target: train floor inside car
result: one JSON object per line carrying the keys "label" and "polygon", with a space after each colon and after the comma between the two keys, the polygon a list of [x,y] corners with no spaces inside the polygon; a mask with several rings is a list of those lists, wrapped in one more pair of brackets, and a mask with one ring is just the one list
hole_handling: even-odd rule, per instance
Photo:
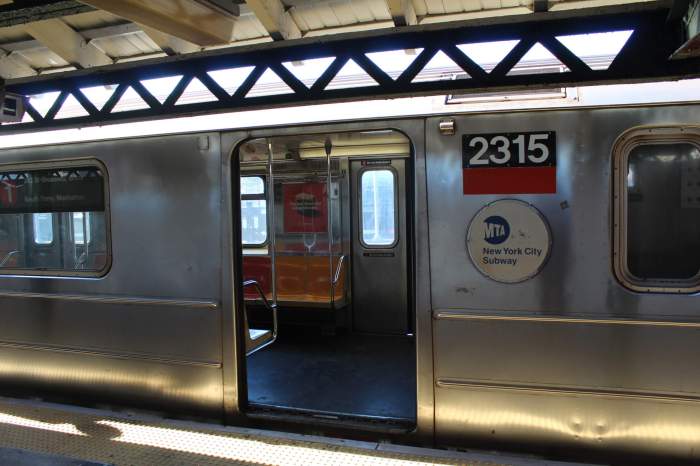
{"label": "train floor inside car", "polygon": [[362,417],[382,418],[400,422],[414,422],[416,414],[415,344],[413,336],[372,335],[358,334],[332,335],[311,334],[304,332],[286,332],[282,330],[274,344],[247,357],[248,385],[248,397],[251,405]]}

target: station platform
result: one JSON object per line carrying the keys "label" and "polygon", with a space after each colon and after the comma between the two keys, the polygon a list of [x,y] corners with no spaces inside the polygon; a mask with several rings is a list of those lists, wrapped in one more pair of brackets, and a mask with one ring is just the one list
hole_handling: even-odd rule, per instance
{"label": "station platform", "polygon": [[471,452],[431,449],[362,441],[348,440],[166,419],[158,417],[71,406],[40,401],[15,399],[0,397],[0,463],[23,466],[164,465],[301,465],[305,466],[356,465],[392,466],[397,465],[469,465],[488,466],[497,465],[530,466],[536,465],[559,466],[576,464],[492,453]]}

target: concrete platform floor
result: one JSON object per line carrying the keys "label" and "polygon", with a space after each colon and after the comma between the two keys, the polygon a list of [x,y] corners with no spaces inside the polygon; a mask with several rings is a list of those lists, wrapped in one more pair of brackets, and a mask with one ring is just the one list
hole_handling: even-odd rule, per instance
{"label": "concrete platform floor", "polygon": [[573,464],[506,455],[437,450],[379,443],[345,440],[185,421],[177,421],[151,416],[136,415],[36,401],[0,398],[0,464],[9,464],[2,459],[21,458],[23,465],[66,465],[96,463],[118,465],[301,465],[305,466],[358,465],[406,466],[429,465],[499,465],[528,466],[544,464],[549,466]]}

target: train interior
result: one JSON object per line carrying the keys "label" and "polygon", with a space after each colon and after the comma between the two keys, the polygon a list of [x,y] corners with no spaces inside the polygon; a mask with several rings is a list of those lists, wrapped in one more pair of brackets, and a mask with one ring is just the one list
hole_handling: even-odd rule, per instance
{"label": "train interior", "polygon": [[279,136],[248,140],[237,147],[240,182],[240,225],[242,248],[243,329],[246,345],[246,380],[249,410],[413,426],[416,414],[416,384],[414,322],[411,294],[411,263],[410,194],[411,147],[408,138],[396,130],[378,131]]}

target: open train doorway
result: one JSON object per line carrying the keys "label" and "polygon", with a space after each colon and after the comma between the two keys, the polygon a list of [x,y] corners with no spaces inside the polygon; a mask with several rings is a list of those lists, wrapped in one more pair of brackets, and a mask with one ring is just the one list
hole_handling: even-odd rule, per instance
{"label": "open train doorway", "polygon": [[247,140],[238,146],[234,176],[240,177],[241,287],[245,301],[241,309],[246,350],[245,365],[248,411],[386,424],[410,427],[416,423],[416,357],[409,253],[411,246],[410,197],[411,143],[405,135],[395,130],[275,136]]}

